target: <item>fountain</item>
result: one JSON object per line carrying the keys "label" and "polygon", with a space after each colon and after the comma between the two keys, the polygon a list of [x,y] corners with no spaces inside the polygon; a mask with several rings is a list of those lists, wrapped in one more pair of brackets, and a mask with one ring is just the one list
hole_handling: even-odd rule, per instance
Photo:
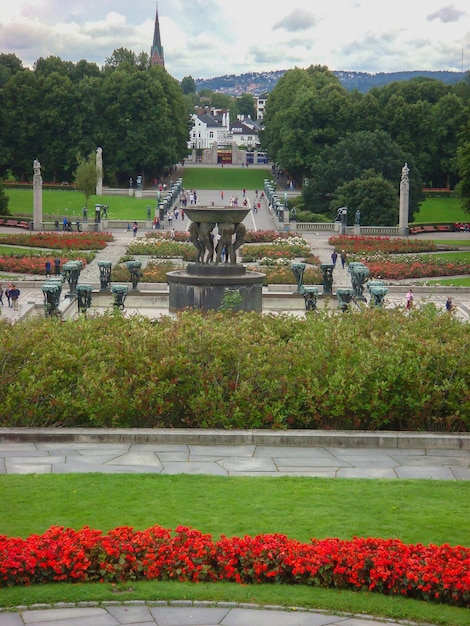
{"label": "fountain", "polygon": [[[195,308],[205,310],[219,310],[227,290],[240,293],[241,300],[234,310],[262,312],[262,287],[265,275],[258,272],[247,271],[244,265],[237,263],[236,252],[243,245],[246,229],[242,222],[251,209],[230,207],[209,207],[197,206],[185,208],[185,213],[192,222],[189,226],[190,240],[197,250],[197,261],[187,265],[186,269],[167,272],[167,281],[169,285],[169,311],[174,312],[189,308]],[[213,230],[217,227],[218,233],[218,241],[214,236]]]}

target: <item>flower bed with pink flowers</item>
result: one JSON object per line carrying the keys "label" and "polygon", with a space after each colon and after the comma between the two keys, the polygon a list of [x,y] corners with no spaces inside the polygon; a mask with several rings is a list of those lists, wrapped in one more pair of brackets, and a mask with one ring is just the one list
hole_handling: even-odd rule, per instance
{"label": "flower bed with pink flowers", "polygon": [[105,248],[107,243],[113,240],[112,234],[103,232],[99,233],[74,233],[42,232],[38,233],[2,234],[0,237],[0,244],[17,245],[31,247],[36,247],[52,249],[79,250],[99,250]]}
{"label": "flower bed with pink flowers", "polygon": [[336,250],[345,250],[348,254],[371,253],[378,252],[392,254],[399,254],[423,252],[433,252],[438,249],[435,241],[417,240],[412,240],[404,238],[377,237],[367,236],[333,236],[328,239],[328,243],[336,248]]}
{"label": "flower bed with pink flowers", "polygon": [[0,536],[0,586],[41,584],[57,581],[76,582],[124,582],[134,580],[172,580],[196,582],[228,581],[243,584],[263,583],[300,584],[329,588],[365,590],[466,607],[470,606],[470,549],[463,546],[407,544],[395,539],[355,538],[348,540],[330,538],[303,543],[279,534],[227,538],[223,536],[216,542],[210,535],[182,526],[177,527],[175,531],[156,526],[139,532],[130,527],[118,527],[106,533],[86,527],[78,531],[62,527],[51,527],[43,535],[32,535],[25,539]]}

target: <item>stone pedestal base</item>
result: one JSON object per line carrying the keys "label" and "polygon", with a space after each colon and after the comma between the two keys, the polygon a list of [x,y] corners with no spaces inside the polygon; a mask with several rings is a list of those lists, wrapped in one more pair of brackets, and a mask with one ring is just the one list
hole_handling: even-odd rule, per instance
{"label": "stone pedestal base", "polygon": [[258,272],[247,272],[245,267],[239,264],[233,265],[188,263],[186,270],[179,270],[167,273],[167,281],[169,285],[169,312],[175,312],[190,308],[205,310],[219,310],[227,290],[238,291],[242,299],[241,303],[234,310],[262,312],[262,287],[265,275]]}
{"label": "stone pedestal base", "polygon": [[360,236],[361,232],[361,228],[360,225],[354,225],[353,230],[353,234],[356,236]]}
{"label": "stone pedestal base", "polygon": [[133,197],[134,195],[134,190],[131,188],[129,188],[128,195],[129,193],[129,197]]}
{"label": "stone pedestal base", "polygon": [[142,190],[136,190],[135,193],[135,197],[138,198],[143,198],[143,194]]}

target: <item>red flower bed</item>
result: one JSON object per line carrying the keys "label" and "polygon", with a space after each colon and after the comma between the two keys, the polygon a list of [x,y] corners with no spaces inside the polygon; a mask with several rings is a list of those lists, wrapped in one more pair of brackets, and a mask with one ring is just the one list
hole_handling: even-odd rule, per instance
{"label": "red flower bed", "polygon": [[[53,258],[46,256],[25,256],[21,257],[7,256],[0,256],[0,271],[22,274],[41,275],[45,275],[45,264],[47,260],[49,260],[53,269],[54,267]],[[74,256],[73,260],[80,260],[85,268],[87,262],[86,258]],[[61,256],[61,265],[72,259]]]}
{"label": "red flower bed", "polygon": [[328,239],[328,243],[333,246],[338,250],[344,250],[348,253],[356,253],[365,252],[369,253],[378,252],[392,254],[420,252],[429,252],[438,250],[435,242],[423,240],[411,240],[404,238],[399,238],[363,236],[333,236]]}
{"label": "red flower bed", "polygon": [[349,541],[333,538],[302,543],[282,535],[266,535],[226,538],[214,542],[211,536],[192,529],[180,526],[174,531],[155,526],[144,531],[136,531],[129,527],[119,527],[106,533],[86,527],[78,531],[53,526],[42,535],[32,535],[25,539],[0,536],[0,586],[28,585],[56,581],[80,581],[121,582],[140,579],[176,580],[197,582],[228,581],[246,584],[261,583],[305,584],[331,588],[361,589],[466,607],[470,606],[470,549],[461,546],[409,545],[394,539],[355,538]]}
{"label": "red flower bed", "polygon": [[80,250],[92,250],[103,249],[107,243],[113,240],[112,234],[103,232],[99,233],[92,232],[88,233],[78,233],[42,232],[40,233],[35,233],[5,234],[0,237],[0,243],[4,244],[19,245],[30,247],[37,247],[53,249]]}

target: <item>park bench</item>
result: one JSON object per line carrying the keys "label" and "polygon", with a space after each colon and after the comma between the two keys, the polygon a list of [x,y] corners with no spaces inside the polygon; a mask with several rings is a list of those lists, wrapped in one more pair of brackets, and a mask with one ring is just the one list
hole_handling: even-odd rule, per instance
{"label": "park bench", "polygon": [[452,230],[450,226],[446,225],[439,225],[435,228],[437,228],[437,231],[444,232],[449,232]]}
{"label": "park bench", "polygon": [[7,220],[4,225],[7,226],[16,227],[18,223],[18,220]]}

